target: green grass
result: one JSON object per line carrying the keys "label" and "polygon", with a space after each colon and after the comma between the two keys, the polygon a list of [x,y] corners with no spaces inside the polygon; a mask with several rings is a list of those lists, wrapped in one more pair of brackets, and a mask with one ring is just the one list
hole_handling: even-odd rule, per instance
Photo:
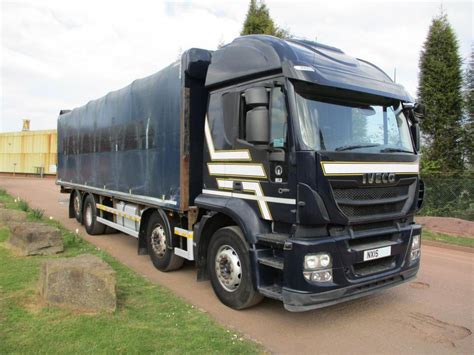
{"label": "green grass", "polygon": [[31,210],[31,216],[36,219],[40,220],[42,219],[44,214],[44,210],[38,208],[34,208],[32,209]]}
{"label": "green grass", "polygon": [[29,207],[28,203],[27,202],[23,200],[19,200],[17,203],[19,209],[25,212],[28,212],[30,208]]}
{"label": "green grass", "polygon": [[[7,227],[0,228],[0,354],[13,353],[153,353],[258,353],[264,350],[256,344],[243,338],[240,334],[226,329],[215,322],[208,315],[183,301],[167,290],[146,280],[104,252],[99,250],[73,233],[63,228],[58,222],[48,220],[44,222],[58,226],[64,234],[65,252],[54,257],[14,257],[6,247],[5,243],[9,235]],[[49,258],[70,257],[85,253],[97,255],[107,262],[117,273],[117,287],[118,305],[116,313],[89,315],[45,305],[40,299],[37,290],[37,284],[41,262]],[[19,208],[18,203],[0,189],[0,201],[9,207]],[[30,210],[29,219],[35,218]]]}
{"label": "green grass", "polygon": [[459,236],[454,236],[441,233],[435,232],[425,229],[423,229],[422,235],[422,239],[434,241],[449,244],[468,247],[474,248],[474,238],[471,238]]}

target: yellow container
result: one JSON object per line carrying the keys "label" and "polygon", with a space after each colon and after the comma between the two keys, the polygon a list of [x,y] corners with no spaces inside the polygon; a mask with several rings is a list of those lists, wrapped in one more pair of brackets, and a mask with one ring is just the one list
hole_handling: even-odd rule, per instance
{"label": "yellow container", "polygon": [[57,130],[41,130],[39,131],[29,131],[0,133],[0,172],[17,173],[25,173],[32,174],[39,173],[42,169],[45,174],[56,174],[57,160]]}

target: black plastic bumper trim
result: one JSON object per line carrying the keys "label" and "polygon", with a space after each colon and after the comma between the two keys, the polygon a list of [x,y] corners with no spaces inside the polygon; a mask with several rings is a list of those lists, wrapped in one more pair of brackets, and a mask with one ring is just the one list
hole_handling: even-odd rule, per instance
{"label": "black plastic bumper trim", "polygon": [[398,285],[416,278],[416,276],[419,266],[386,278],[367,283],[355,285],[330,291],[319,293],[301,293],[294,290],[283,288],[282,295],[285,309],[292,312],[301,312],[325,307],[355,299],[372,294],[372,293]]}

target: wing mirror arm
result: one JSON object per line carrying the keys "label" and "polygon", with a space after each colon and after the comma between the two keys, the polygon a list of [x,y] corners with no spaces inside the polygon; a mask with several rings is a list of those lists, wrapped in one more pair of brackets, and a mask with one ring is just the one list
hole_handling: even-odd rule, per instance
{"label": "wing mirror arm", "polygon": [[402,103],[404,111],[412,124],[410,128],[410,132],[415,146],[416,151],[420,151],[421,145],[420,132],[420,128],[419,123],[425,116],[425,106],[420,103]]}

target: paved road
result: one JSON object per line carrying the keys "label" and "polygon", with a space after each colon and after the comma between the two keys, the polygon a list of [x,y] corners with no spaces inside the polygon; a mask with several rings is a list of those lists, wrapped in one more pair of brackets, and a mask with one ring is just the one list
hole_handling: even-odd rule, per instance
{"label": "paved road", "polygon": [[280,302],[266,299],[261,305],[245,311],[234,311],[221,304],[214,295],[209,282],[196,283],[196,271],[190,264],[178,272],[162,273],[154,269],[147,256],[137,256],[137,241],[132,237],[120,234],[89,237],[75,220],[67,218],[68,195],[59,194],[59,189],[51,179],[0,177],[0,186],[7,189],[11,194],[28,200],[32,206],[44,209],[46,216],[51,216],[73,230],[79,228],[81,236],[108,252],[145,277],[170,289],[177,295],[207,312],[220,323],[238,330],[264,345],[269,351],[277,353],[429,353],[474,353],[474,347],[472,331],[474,327],[474,254],[434,247],[424,246],[422,252],[422,265],[417,280],[375,295],[323,309],[302,313],[290,313],[284,310]]}

